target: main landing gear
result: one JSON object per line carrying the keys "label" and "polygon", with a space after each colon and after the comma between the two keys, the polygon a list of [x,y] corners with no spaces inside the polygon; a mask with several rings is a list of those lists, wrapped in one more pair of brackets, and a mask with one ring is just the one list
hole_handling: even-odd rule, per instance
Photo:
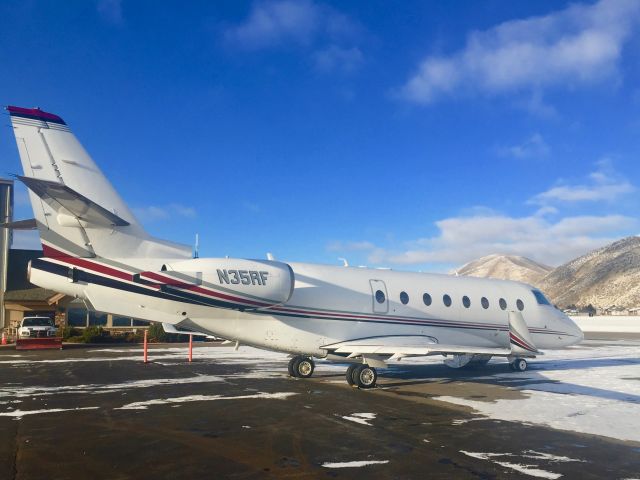
{"label": "main landing gear", "polygon": [[302,378],[310,378],[313,374],[315,367],[315,363],[311,357],[299,356],[295,356],[290,359],[288,366],[288,372],[291,377]]}
{"label": "main landing gear", "polygon": [[510,362],[509,365],[512,371],[523,372],[527,369],[528,364],[526,360],[523,358],[517,358]]}
{"label": "main landing gear", "polygon": [[[375,388],[377,380],[377,372],[375,368],[371,367],[367,364],[352,364],[347,368],[346,378],[349,385],[364,389]],[[315,363],[311,357],[298,355],[291,358],[288,365],[288,370],[289,376],[297,378],[310,378],[313,374],[315,367]]]}
{"label": "main landing gear", "polygon": [[377,373],[376,369],[366,364],[353,364],[348,367],[346,374],[346,379],[349,385],[364,389],[374,388],[376,386],[377,378]]}

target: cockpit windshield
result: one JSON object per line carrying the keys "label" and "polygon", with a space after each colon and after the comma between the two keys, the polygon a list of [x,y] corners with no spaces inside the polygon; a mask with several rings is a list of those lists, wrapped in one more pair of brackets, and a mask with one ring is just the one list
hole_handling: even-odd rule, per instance
{"label": "cockpit windshield", "polygon": [[543,293],[538,290],[531,290],[534,295],[536,299],[538,304],[543,305],[551,305],[549,301],[546,298]]}

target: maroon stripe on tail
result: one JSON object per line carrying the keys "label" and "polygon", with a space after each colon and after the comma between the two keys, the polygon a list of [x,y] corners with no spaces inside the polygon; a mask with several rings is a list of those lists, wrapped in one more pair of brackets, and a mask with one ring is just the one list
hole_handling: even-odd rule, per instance
{"label": "maroon stripe on tail", "polygon": [[7,109],[12,117],[14,116],[32,119],[39,120],[47,122],[61,124],[66,125],[62,118],[54,114],[42,111],[38,108],[27,108],[12,106],[8,106]]}

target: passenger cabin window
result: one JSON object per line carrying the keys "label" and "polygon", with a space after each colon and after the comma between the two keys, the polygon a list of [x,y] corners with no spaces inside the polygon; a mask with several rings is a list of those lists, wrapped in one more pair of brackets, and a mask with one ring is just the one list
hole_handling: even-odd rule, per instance
{"label": "passenger cabin window", "polygon": [[430,295],[431,294],[425,293],[423,295],[423,301],[426,306],[430,306],[432,302],[432,299]]}
{"label": "passenger cabin window", "polygon": [[542,293],[538,290],[531,290],[534,295],[536,299],[538,304],[543,305],[551,305],[550,303]]}
{"label": "passenger cabin window", "polygon": [[402,304],[406,305],[409,301],[409,297],[407,293],[403,291],[400,294],[400,300]]}
{"label": "passenger cabin window", "polygon": [[502,298],[500,298],[499,301],[499,305],[502,310],[506,310],[507,306],[507,302]]}
{"label": "passenger cabin window", "polygon": [[481,304],[484,309],[488,309],[489,307],[489,302],[487,298],[486,297],[482,297],[481,300]]}
{"label": "passenger cabin window", "polygon": [[462,302],[465,308],[469,308],[471,304],[469,297],[463,295]]}
{"label": "passenger cabin window", "polygon": [[385,295],[381,290],[377,290],[375,294],[375,298],[377,302],[381,304],[385,302]]}
{"label": "passenger cabin window", "polygon": [[522,300],[517,298],[516,305],[519,311],[523,311],[524,309],[524,304]]}
{"label": "passenger cabin window", "polygon": [[451,297],[449,295],[445,294],[443,297],[443,303],[446,305],[444,306],[450,307],[452,303]]}

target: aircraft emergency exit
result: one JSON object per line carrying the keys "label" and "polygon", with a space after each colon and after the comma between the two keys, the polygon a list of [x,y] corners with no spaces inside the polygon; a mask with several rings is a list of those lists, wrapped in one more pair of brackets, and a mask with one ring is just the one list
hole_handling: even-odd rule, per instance
{"label": "aircraft emergency exit", "polygon": [[289,374],[295,377],[310,377],[314,370],[314,357],[352,363],[345,375],[349,384],[368,389],[376,385],[377,369],[403,357],[443,355],[448,366],[457,367],[486,363],[493,355],[506,358],[514,370],[525,371],[528,359],[540,354],[540,349],[558,349],[581,342],[583,333],[568,317],[551,305],[539,290],[522,283],[490,279],[254,259],[214,258],[191,258],[191,247],[150,237],[61,118],[41,110],[9,106],[9,110],[24,174],[17,177],[27,186],[45,256],[30,263],[29,280],[36,285],[83,299],[90,309],[167,324],[172,331],[195,331],[252,346],[290,353]]}

